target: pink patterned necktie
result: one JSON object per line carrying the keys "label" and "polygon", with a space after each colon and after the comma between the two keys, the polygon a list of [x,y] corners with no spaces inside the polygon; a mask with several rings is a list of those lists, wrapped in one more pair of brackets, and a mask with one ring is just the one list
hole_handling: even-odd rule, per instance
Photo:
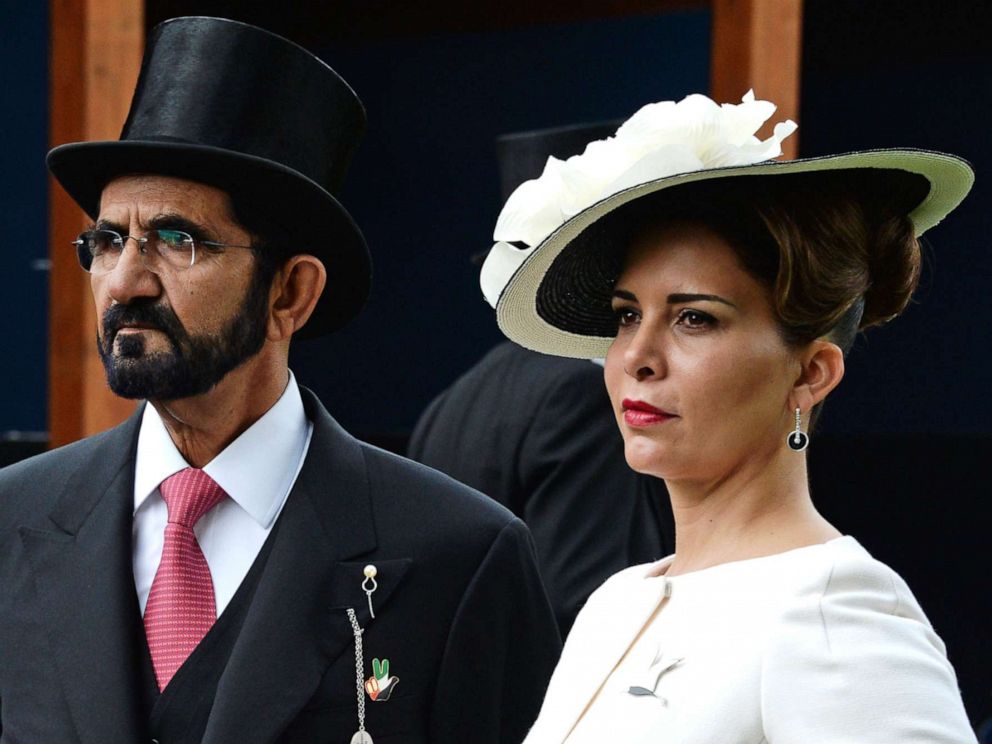
{"label": "pink patterned necktie", "polygon": [[210,629],[216,618],[216,606],[213,584],[208,566],[192,528],[202,516],[227,495],[212,478],[200,469],[187,468],[166,479],[159,487],[168,508],[168,517],[161,560],[151,587],[144,615],[144,626],[159,690],[163,690],[176,672]]}

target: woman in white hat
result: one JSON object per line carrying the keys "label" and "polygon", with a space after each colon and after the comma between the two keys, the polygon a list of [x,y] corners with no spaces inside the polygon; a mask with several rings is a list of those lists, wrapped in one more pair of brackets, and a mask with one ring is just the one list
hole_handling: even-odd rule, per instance
{"label": "woman in white hat", "polygon": [[885,150],[793,161],[771,161],[796,125],[782,122],[765,142],[752,135],[775,109],[749,94],[741,104],[719,106],[703,96],[646,106],[610,137],[566,162],[550,160],[542,177],[521,186],[504,207],[481,282],[505,333],[520,345],[551,354],[605,359],[605,377],[631,468],[666,480],[676,520],[676,553],[656,563],[632,567],[613,576],[587,601],[568,640],[528,744],[606,742],[859,742],[975,742],[944,647],[902,578],[818,514],[810,498],[804,452],[816,413],[844,375],[844,357],[859,330],[888,321],[904,309],[919,279],[919,235],[961,203],[974,179],[968,164],[953,156],[917,150]]}

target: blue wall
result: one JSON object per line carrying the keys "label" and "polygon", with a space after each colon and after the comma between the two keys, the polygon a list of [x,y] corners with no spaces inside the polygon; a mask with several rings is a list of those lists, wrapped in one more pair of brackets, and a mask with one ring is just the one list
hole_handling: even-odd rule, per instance
{"label": "blue wall", "polygon": [[[499,338],[491,313],[481,300],[469,254],[486,247],[499,206],[494,137],[512,131],[626,116],[646,101],[676,97],[708,87],[708,14],[699,10],[659,16],[542,26],[522,30],[342,43],[316,51],[344,74],[367,104],[371,124],[342,197],[366,232],[377,261],[372,300],[361,320],[334,338],[297,344],[292,365],[350,429],[367,435],[407,431],[426,402]],[[992,58],[980,41],[987,23],[949,12],[902,17],[898,24],[851,1],[846,4],[809,2],[805,38],[801,149],[807,155],[890,145],[910,145],[955,151],[969,158],[980,172],[976,188],[959,212],[927,235],[928,260],[918,298],[900,321],[869,333],[851,353],[847,378],[826,408],[821,431],[834,434],[909,433],[989,434],[992,402],[982,387],[992,376],[992,353],[986,340],[992,314],[985,285],[992,272],[985,174],[992,166],[985,124],[992,119]],[[0,10],[4,80],[0,92],[5,117],[0,206],[5,242],[5,291],[0,299],[0,329],[8,345],[0,371],[0,431],[46,428],[47,275],[36,266],[46,258],[46,181],[42,163],[47,144],[47,12],[45,3],[5,3]]]}
{"label": "blue wall", "polygon": [[[315,49],[355,87],[368,108],[370,125],[342,198],[364,230],[377,260],[373,296],[361,320],[334,338],[298,344],[292,359],[299,378],[317,390],[332,411],[353,431],[370,434],[407,431],[430,398],[500,338],[489,309],[483,302],[469,254],[487,248],[499,206],[494,140],[500,133],[626,116],[648,100],[678,97],[707,87],[709,16],[701,11],[654,17],[587,22],[510,31],[337,44],[333,49]],[[0,328],[9,348],[0,367],[0,432],[47,428],[47,273],[37,267],[47,259],[47,182],[42,159],[47,149],[48,37],[46,3],[5,3],[0,10],[4,78],[0,95],[5,115],[0,212],[5,232],[6,290],[0,298]]]}
{"label": "blue wall", "polygon": [[908,146],[947,151],[969,159],[977,171],[976,185],[959,210],[925,235],[925,262],[921,286],[907,312],[890,325],[865,333],[848,359],[848,374],[824,410],[823,431],[835,433],[935,433],[992,434],[992,399],[987,390],[992,377],[992,303],[988,287],[992,278],[992,212],[987,208],[992,198],[992,151],[987,130],[992,118],[992,54],[983,59],[960,59],[931,46],[928,57],[852,68],[810,58],[804,78],[801,135],[803,153],[813,155],[881,147]]}
{"label": "blue wall", "polygon": [[47,74],[48,34],[47,2],[14,2],[0,4],[0,26],[3,42],[0,46],[0,70],[4,71],[0,88],[0,111],[4,112],[0,150],[0,254],[3,258],[3,291],[0,295],[0,334],[4,348],[0,361],[0,435],[9,430],[40,431],[47,429],[47,272],[36,267],[48,257],[47,181],[43,161],[47,146]]}
{"label": "blue wall", "polygon": [[468,263],[470,254],[490,247],[493,226],[500,207],[494,138],[509,132],[628,116],[646,102],[682,96],[708,87],[709,14],[697,11],[645,17],[545,26],[522,30],[379,41],[314,50],[351,83],[368,108],[369,132],[353,163],[342,199],[366,234],[376,264],[372,300],[359,320],[334,338],[296,344],[292,364],[299,378],[315,389],[330,409],[349,430],[366,435],[408,431],[429,400],[501,338],[478,284],[478,268]]}
{"label": "blue wall", "polygon": [[[344,44],[314,49],[351,82],[369,108],[369,133],[352,167],[342,198],[365,231],[377,263],[373,297],[360,321],[334,338],[298,345],[292,362],[301,379],[315,388],[346,427],[365,436],[407,432],[425,404],[499,338],[490,309],[480,300],[476,270],[466,257],[488,245],[499,204],[493,139],[504,132],[627,116],[644,103],[708,88],[709,15],[699,10],[654,17],[606,20],[520,30]],[[926,236],[927,260],[920,291],[906,314],[892,325],[869,332],[850,354],[847,377],[824,411],[820,433],[837,435],[911,433],[989,434],[992,398],[984,393],[984,382],[992,378],[992,355],[985,340],[992,313],[983,285],[992,274],[992,252],[987,249],[990,220],[984,207],[990,195],[981,174],[992,169],[992,154],[984,129],[992,114],[987,94],[992,82],[992,57],[979,44],[962,58],[960,29],[970,20],[950,13],[907,17],[898,24],[852,0],[846,4],[810,2],[806,26],[800,139],[802,156],[886,146],[912,146],[952,151],[969,158],[980,172],[976,189],[958,212]]]}

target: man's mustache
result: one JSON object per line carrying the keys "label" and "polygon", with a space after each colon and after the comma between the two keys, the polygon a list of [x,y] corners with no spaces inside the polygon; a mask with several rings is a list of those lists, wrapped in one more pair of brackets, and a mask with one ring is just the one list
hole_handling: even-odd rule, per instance
{"label": "man's mustache", "polygon": [[186,336],[185,329],[171,308],[157,303],[145,302],[134,302],[126,304],[115,304],[108,308],[103,315],[102,322],[104,341],[107,346],[111,345],[117,333],[122,327],[137,324],[161,331],[175,343]]}

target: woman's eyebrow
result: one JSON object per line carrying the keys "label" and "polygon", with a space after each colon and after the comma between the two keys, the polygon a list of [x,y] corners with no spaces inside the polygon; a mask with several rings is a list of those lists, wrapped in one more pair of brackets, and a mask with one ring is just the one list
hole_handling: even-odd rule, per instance
{"label": "woman's eyebrow", "polygon": [[670,304],[679,304],[703,301],[718,302],[737,309],[736,305],[728,300],[716,295],[708,294],[686,293],[669,294],[666,301]]}
{"label": "woman's eyebrow", "polygon": [[[667,304],[681,304],[702,301],[718,302],[729,306],[733,308],[738,309],[734,303],[717,295],[698,293],[675,293],[667,296]],[[636,302],[637,298],[635,294],[627,290],[621,289],[615,289],[612,296],[615,298]]]}

